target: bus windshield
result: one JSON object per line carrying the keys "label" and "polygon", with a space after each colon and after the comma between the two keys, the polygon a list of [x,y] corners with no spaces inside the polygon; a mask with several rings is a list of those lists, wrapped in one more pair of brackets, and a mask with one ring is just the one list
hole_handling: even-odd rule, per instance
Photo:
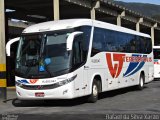
{"label": "bus windshield", "polygon": [[21,77],[30,78],[44,78],[56,76],[67,72],[69,70],[70,66],[70,61],[71,55],[70,51],[67,51],[66,46],[67,39],[69,32],[64,32],[58,31],[60,32],[45,33],[41,34],[23,35],[21,37],[18,49],[16,61],[16,72],[17,76],[20,75]]}
{"label": "bus windshield", "polygon": [[153,49],[154,57],[154,59],[160,59],[160,49]]}

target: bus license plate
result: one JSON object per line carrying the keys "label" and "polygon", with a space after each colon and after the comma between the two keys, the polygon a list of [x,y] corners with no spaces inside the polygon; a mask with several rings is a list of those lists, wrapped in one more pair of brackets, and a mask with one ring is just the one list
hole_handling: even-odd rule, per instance
{"label": "bus license plate", "polygon": [[37,92],[36,94],[35,92],[35,97],[44,97],[45,96],[44,92]]}

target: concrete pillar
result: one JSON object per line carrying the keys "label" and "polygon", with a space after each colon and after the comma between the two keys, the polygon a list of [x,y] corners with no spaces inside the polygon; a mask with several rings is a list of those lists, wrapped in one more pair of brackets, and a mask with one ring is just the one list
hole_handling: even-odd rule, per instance
{"label": "concrete pillar", "polygon": [[5,46],[5,19],[4,15],[5,16],[4,1],[5,0],[0,0],[0,101],[5,100],[6,100],[6,84],[7,86],[6,81],[6,61]]}
{"label": "concrete pillar", "polygon": [[54,19],[55,21],[60,19],[59,4],[59,0],[53,0],[54,12]]}
{"label": "concrete pillar", "polygon": [[152,44],[154,47],[154,27],[151,27],[151,34]]}
{"label": "concrete pillar", "polygon": [[92,7],[90,11],[91,19],[94,20],[96,19],[96,13],[95,9],[101,8],[100,7],[100,1],[98,0],[92,3]]}
{"label": "concrete pillar", "polygon": [[154,31],[155,33],[154,29],[157,27],[157,23],[155,23],[151,28],[151,34],[152,44],[154,47],[154,41],[155,37],[154,34],[155,36]]}
{"label": "concrete pillar", "polygon": [[122,13],[118,15],[117,18],[117,25],[120,26],[121,26],[121,18],[125,16],[125,11],[122,11],[124,12],[120,12]]}
{"label": "concrete pillar", "polygon": [[143,21],[143,18],[139,18],[139,19],[136,24],[136,31],[140,32],[140,23],[144,22]]}
{"label": "concrete pillar", "polygon": [[118,15],[117,18],[117,25],[120,26],[121,26],[121,15]]}
{"label": "concrete pillar", "polygon": [[91,19],[93,20],[97,19],[96,18],[95,8],[92,8],[90,12],[92,13],[90,13],[91,15]]}

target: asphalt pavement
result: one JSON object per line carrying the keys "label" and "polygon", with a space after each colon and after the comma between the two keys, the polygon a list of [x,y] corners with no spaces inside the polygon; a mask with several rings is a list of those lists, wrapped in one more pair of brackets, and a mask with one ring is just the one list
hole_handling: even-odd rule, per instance
{"label": "asphalt pavement", "polygon": [[160,80],[155,80],[150,83],[145,85],[145,88],[141,91],[137,90],[135,87],[131,87],[112,91],[107,92],[100,94],[100,96],[99,100],[95,103],[88,103],[86,102],[84,97],[76,99],[70,100],[58,100],[36,101],[21,101],[16,98],[15,90],[13,89],[8,89],[7,95],[8,93],[8,95],[6,103],[0,103],[0,119],[5,120],[34,120],[38,119],[43,120],[47,119],[58,120],[104,120],[108,119],[113,120],[118,120],[122,119],[129,120],[129,119],[136,120],[142,119],[149,120],[151,119],[156,120],[160,120]]}

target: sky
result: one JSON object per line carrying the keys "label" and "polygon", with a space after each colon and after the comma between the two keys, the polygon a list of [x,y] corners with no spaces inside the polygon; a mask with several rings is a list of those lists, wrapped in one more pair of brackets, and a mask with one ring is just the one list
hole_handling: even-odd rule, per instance
{"label": "sky", "polygon": [[160,0],[120,0],[118,1],[131,2],[136,2],[147,3],[156,4],[160,5]]}

